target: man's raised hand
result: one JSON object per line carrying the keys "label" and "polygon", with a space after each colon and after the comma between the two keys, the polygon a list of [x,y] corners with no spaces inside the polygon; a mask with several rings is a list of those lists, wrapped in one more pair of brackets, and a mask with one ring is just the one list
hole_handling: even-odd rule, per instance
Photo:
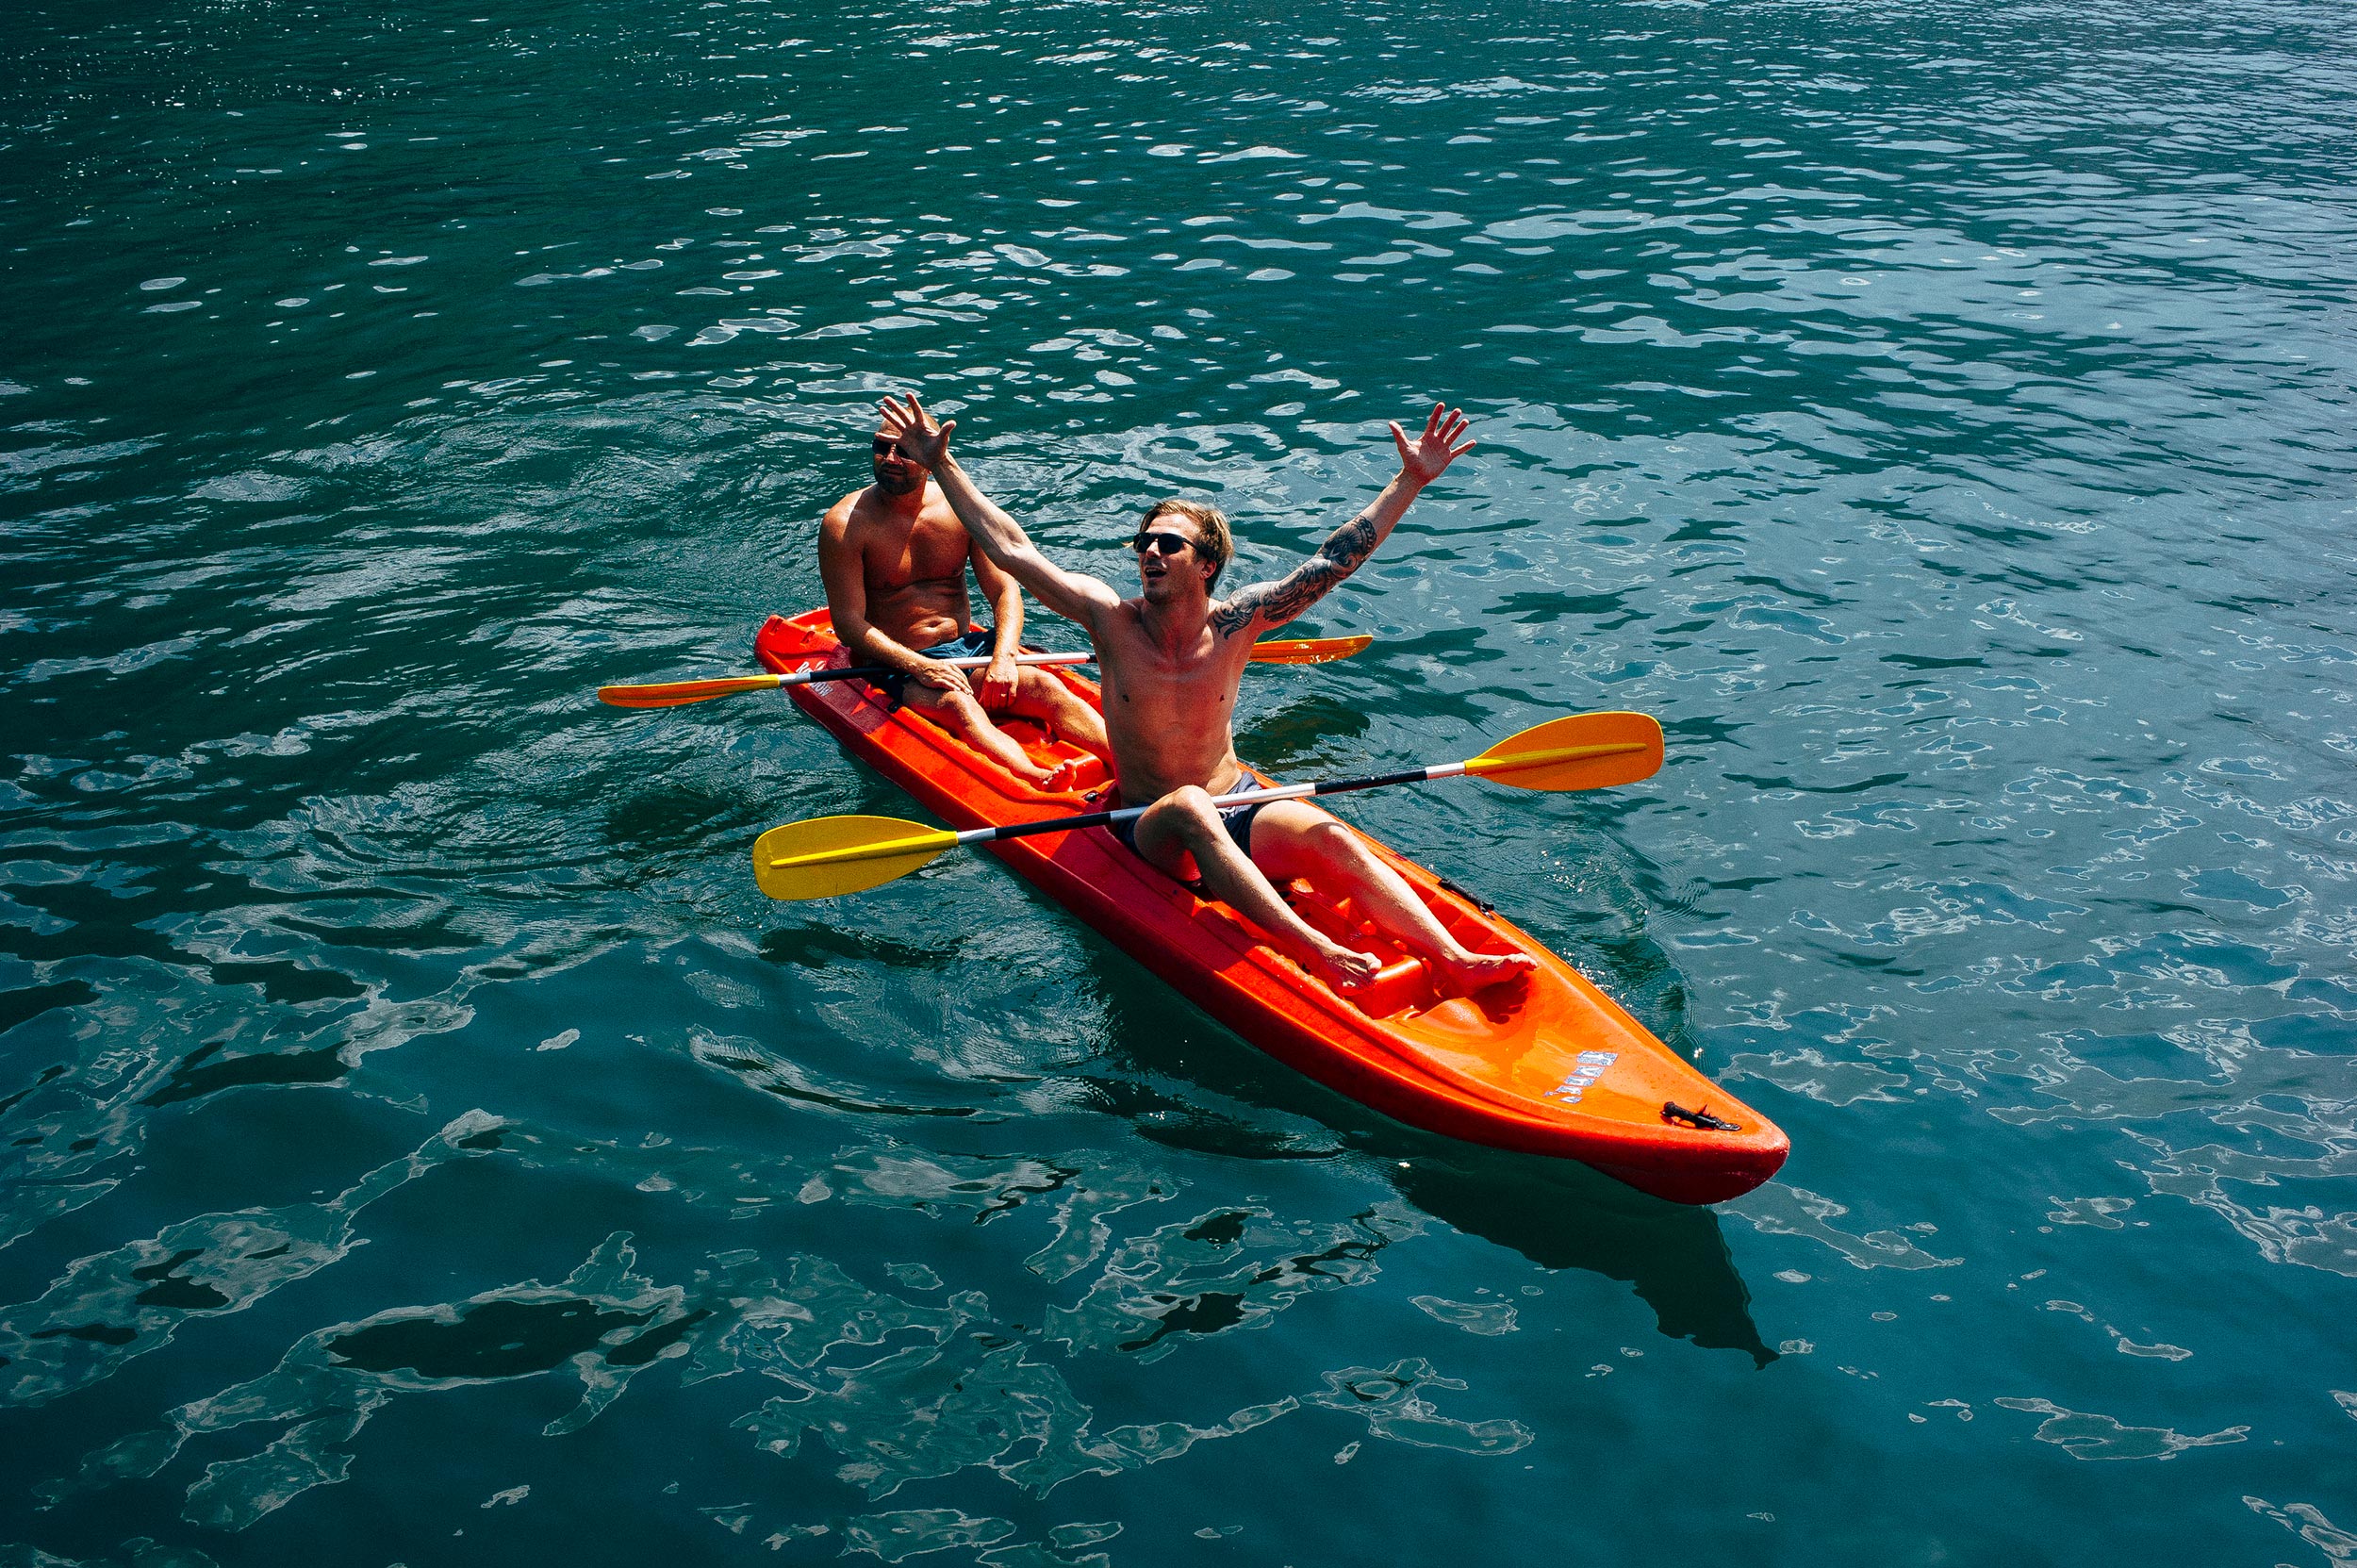
{"label": "man's raised hand", "polygon": [[1456,457],[1472,449],[1476,443],[1469,438],[1457,445],[1458,437],[1463,435],[1470,423],[1460,410],[1446,408],[1443,404],[1436,403],[1419,437],[1412,444],[1398,422],[1393,421],[1388,426],[1398,449],[1403,472],[1421,485],[1436,479]]}
{"label": "man's raised hand", "polygon": [[948,457],[950,434],[955,430],[955,421],[938,424],[923,408],[913,391],[898,404],[889,395],[879,404],[881,433],[897,442],[901,452],[911,460],[929,470],[936,468]]}

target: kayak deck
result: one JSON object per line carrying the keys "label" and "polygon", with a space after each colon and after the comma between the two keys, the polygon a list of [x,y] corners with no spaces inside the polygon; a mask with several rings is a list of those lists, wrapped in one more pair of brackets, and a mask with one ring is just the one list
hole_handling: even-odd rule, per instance
{"label": "kayak deck", "polygon": [[[1360,835],[1465,947],[1476,951],[1528,953],[1538,971],[1470,995],[1450,994],[1421,958],[1383,937],[1351,906],[1296,881],[1280,890],[1309,923],[1385,961],[1374,985],[1343,995],[1284,956],[1225,905],[1202,900],[1138,857],[1101,827],[994,842],[988,850],[1245,1039],[1335,1090],[1409,1124],[1480,1144],[1578,1160],[1650,1194],[1689,1204],[1720,1201],[1748,1191],[1775,1173],[1789,1148],[1782,1131],[1684,1062],[1573,967],[1525,933],[1372,838]],[[792,699],[853,752],[959,831],[1103,809],[1101,770],[1090,767],[1071,790],[1038,791],[931,720],[889,709],[864,681],[839,680],[791,688]],[[755,640],[761,664],[779,672],[847,664],[824,609],[767,620]],[[1084,756],[1031,722],[1011,718],[1000,725],[1045,767]],[[1096,685],[1058,667],[1047,672],[1096,705]],[[1670,1105],[1734,1125],[1721,1129],[1676,1116]]]}

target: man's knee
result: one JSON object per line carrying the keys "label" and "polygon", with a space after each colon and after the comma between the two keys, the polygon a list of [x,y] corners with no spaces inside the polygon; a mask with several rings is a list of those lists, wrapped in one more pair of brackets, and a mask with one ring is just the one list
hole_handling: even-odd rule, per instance
{"label": "man's knee", "polygon": [[1186,785],[1164,797],[1162,803],[1169,821],[1184,837],[1194,840],[1221,828],[1218,811],[1210,793],[1198,785]]}
{"label": "man's knee", "polygon": [[1016,701],[1028,706],[1061,716],[1067,716],[1079,711],[1092,711],[1068,686],[1047,670],[1028,667],[1023,669],[1017,688]]}
{"label": "man's knee", "polygon": [[1330,857],[1355,856],[1362,851],[1360,842],[1355,834],[1340,820],[1329,816],[1322,817],[1308,829],[1307,839],[1321,854]]}
{"label": "man's knee", "polygon": [[1308,861],[1320,865],[1333,867],[1357,865],[1367,857],[1363,843],[1349,828],[1338,819],[1321,812],[1315,819],[1289,825],[1295,851]]}
{"label": "man's knee", "polygon": [[983,711],[977,701],[968,693],[924,688],[922,697],[912,694],[909,705],[918,709],[936,720],[962,730],[968,730],[984,718]]}

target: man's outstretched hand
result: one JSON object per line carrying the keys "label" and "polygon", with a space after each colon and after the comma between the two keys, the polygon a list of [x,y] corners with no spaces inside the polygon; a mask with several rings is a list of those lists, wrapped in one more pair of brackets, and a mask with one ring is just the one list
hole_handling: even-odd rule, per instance
{"label": "man's outstretched hand", "polygon": [[1419,437],[1412,443],[1396,421],[1388,426],[1398,449],[1403,472],[1422,486],[1435,480],[1456,457],[1472,449],[1476,443],[1471,439],[1456,444],[1470,425],[1461,410],[1446,408],[1444,404],[1436,403]]}
{"label": "man's outstretched hand", "polygon": [[898,403],[888,395],[879,405],[881,434],[896,441],[900,451],[911,460],[931,470],[948,458],[950,437],[956,422],[937,423],[923,408],[913,391]]}

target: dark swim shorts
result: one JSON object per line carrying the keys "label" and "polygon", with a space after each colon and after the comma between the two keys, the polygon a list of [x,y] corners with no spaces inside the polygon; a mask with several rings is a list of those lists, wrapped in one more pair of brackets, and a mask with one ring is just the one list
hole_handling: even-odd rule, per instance
{"label": "dark swim shorts", "polygon": [[[1229,837],[1249,859],[1252,823],[1260,812],[1271,801],[1239,802],[1220,807],[1219,814]],[[1136,852],[1135,832],[1139,817],[1109,823],[1109,829],[1132,853]],[[1240,775],[1230,793],[1261,793],[1270,787],[1248,774]],[[1200,882],[1190,884],[1200,890]]]}
{"label": "dark swim shorts", "polygon": [[[989,655],[993,650],[996,633],[989,629],[982,629],[919,650],[920,656],[935,660]],[[897,709],[902,705],[906,685],[914,677],[894,673],[878,677],[871,684],[882,696],[888,708]]]}

